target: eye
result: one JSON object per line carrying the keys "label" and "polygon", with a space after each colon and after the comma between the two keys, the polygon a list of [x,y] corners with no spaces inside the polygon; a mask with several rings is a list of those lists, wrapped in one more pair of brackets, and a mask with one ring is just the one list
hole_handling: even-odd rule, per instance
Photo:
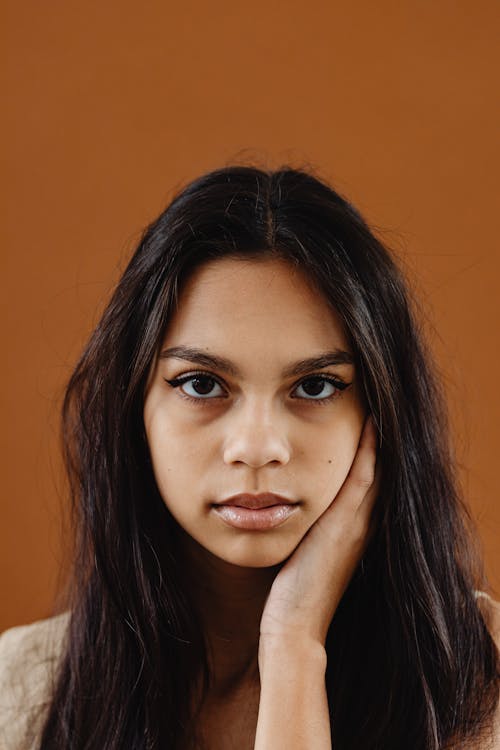
{"label": "eye", "polygon": [[166,380],[173,388],[177,388],[181,386],[180,390],[184,397],[193,400],[202,400],[216,397],[220,397],[223,393],[217,392],[213,392],[214,385],[222,390],[220,383],[212,376],[202,373],[198,373],[181,377],[171,380]]}
{"label": "eye", "polygon": [[[193,402],[207,401],[216,398],[224,397],[225,392],[217,378],[207,373],[200,372],[182,376],[171,380],[165,379],[172,388],[179,388],[182,397]],[[295,387],[294,392],[302,390],[305,395],[291,396],[299,399],[324,404],[338,397],[343,390],[347,388],[350,384],[332,377],[323,375],[314,375],[303,380]]]}
{"label": "eye", "polygon": [[299,395],[298,398],[317,401],[328,401],[338,396],[349,384],[339,380],[329,377],[317,375],[309,377],[298,384],[296,391],[302,390],[306,395]]}

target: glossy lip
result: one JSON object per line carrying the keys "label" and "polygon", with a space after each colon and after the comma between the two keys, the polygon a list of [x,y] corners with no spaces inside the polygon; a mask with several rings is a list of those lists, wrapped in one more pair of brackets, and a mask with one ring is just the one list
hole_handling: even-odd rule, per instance
{"label": "glossy lip", "polygon": [[213,503],[214,506],[226,505],[255,510],[259,510],[273,506],[295,505],[299,502],[282,495],[267,492],[257,494],[243,493],[234,495],[219,502]]}
{"label": "glossy lip", "polygon": [[287,502],[276,505],[262,507],[259,509],[253,509],[230,504],[220,504],[212,506],[212,512],[216,514],[226,525],[241,530],[254,531],[270,529],[280,526],[289,518],[299,512],[299,504]]}

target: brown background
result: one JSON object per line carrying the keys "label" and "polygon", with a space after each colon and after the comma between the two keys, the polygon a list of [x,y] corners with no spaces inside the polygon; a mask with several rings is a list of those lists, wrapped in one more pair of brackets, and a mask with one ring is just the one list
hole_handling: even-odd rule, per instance
{"label": "brown background", "polygon": [[500,156],[495,137],[499,123],[494,101],[498,77],[497,0],[339,2],[182,0],[175,2],[12,0],[4,5],[5,103],[2,117],[6,164],[2,209],[2,323],[5,334],[2,397],[5,425],[2,447],[1,604],[0,629],[49,615],[62,553],[60,523],[64,494],[57,443],[58,415],[64,383],[143,227],[165,206],[173,189],[202,172],[237,159],[254,159],[273,168],[285,162],[312,167],[353,200],[399,255],[421,298],[428,331],[446,383],[466,495],[478,524],[494,592],[500,594],[499,399],[500,377],[497,221]]}

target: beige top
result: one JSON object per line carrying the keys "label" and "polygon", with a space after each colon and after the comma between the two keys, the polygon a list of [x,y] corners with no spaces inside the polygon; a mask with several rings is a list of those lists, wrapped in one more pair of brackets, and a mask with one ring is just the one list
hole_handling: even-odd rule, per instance
{"label": "beige top", "polygon": [[[0,750],[36,750],[49,701],[55,669],[63,649],[64,637],[69,620],[69,612],[27,625],[11,628],[0,635]],[[500,651],[500,604],[482,592],[476,592],[486,622]],[[500,750],[500,704],[495,727],[495,737],[491,743],[483,743],[475,750]]]}
{"label": "beige top", "polygon": [[49,702],[53,678],[62,650],[65,632],[69,621],[69,612],[57,616],[7,630],[0,637],[0,750],[37,750],[42,728]]}

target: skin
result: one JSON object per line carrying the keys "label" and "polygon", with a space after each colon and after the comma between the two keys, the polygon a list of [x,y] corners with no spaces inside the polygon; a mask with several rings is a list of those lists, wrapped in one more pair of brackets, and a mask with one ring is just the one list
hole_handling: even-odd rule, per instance
{"label": "skin", "polygon": [[[336,348],[351,351],[339,317],[302,273],[281,259],[251,260],[225,258],[209,262],[195,271],[182,289],[177,310],[169,322],[161,349],[184,345],[227,358],[240,370],[238,376],[174,357],[160,357],[153,363],[144,401],[144,423],[157,484],[163,500],[177,522],[186,571],[207,633],[215,682],[214,695],[222,699],[257,685],[267,653],[277,654],[274,645],[297,635],[322,646],[330,620],[367,542],[374,494],[375,432],[369,421],[354,364],[339,364],[284,378],[283,369],[296,362]],[[235,529],[226,525],[213,510],[212,504],[238,492],[276,492],[301,502],[297,512],[278,527],[260,531]],[[175,389],[165,381],[201,371],[214,380],[190,381]],[[328,375],[350,385],[339,392],[326,381],[310,381],[311,376]],[[182,391],[198,400],[183,399]]]}

